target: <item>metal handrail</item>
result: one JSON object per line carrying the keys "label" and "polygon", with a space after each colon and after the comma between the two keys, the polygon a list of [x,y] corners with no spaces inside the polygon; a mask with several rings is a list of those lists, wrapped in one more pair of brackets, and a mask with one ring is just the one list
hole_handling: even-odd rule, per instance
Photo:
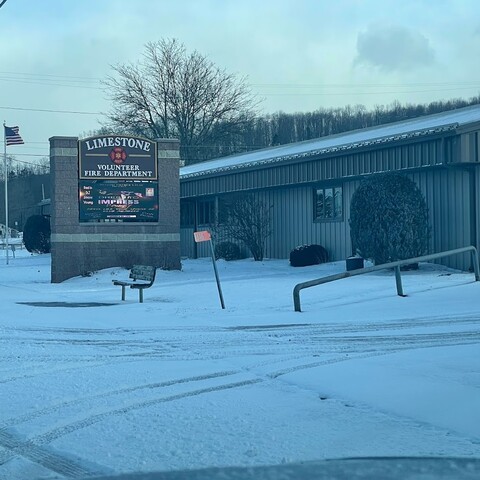
{"label": "metal handrail", "polygon": [[300,291],[303,289],[342,279],[385,269],[393,268],[395,272],[397,292],[398,295],[404,297],[403,289],[400,271],[401,266],[427,261],[463,253],[471,252],[472,261],[475,277],[475,281],[480,281],[480,276],[479,259],[477,249],[473,246],[470,246],[438,253],[408,259],[400,260],[383,264],[376,266],[367,267],[344,272],[297,284],[294,288],[293,292],[294,308],[296,312],[301,312],[300,297]]}

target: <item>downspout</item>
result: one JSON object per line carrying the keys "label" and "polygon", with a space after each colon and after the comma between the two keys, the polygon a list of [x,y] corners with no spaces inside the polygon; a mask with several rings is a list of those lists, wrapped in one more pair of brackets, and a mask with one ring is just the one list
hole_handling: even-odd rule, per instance
{"label": "downspout", "polygon": [[470,170],[469,174],[470,178],[470,244],[478,249],[477,238],[477,203],[478,199],[477,194],[477,186],[476,182],[477,170],[478,167],[475,167]]}
{"label": "downspout", "polygon": [[478,132],[475,132],[474,154],[474,158],[475,166],[471,169],[470,174],[470,206],[471,214],[470,212],[471,224],[471,231],[470,235],[471,239],[471,245],[475,246],[478,250],[478,223],[477,218],[478,210],[477,205],[478,199],[477,186],[477,182],[479,155],[479,150],[478,145],[479,137]]}
{"label": "downspout", "polygon": [[[194,227],[193,231],[196,232],[198,229],[198,203],[196,199],[194,202]],[[198,258],[198,247],[197,242],[193,241],[193,237],[192,235],[193,247],[193,258],[196,259]]]}

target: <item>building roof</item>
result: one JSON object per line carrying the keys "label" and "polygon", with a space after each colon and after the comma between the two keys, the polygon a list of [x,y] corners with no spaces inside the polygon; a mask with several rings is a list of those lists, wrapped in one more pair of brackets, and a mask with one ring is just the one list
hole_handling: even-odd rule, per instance
{"label": "building roof", "polygon": [[384,143],[404,139],[419,137],[442,132],[453,131],[460,127],[480,121],[480,105],[467,107],[379,126],[361,129],[311,140],[283,145],[225,157],[183,167],[180,170],[180,178],[183,179],[220,173],[238,169],[303,158],[328,153]]}

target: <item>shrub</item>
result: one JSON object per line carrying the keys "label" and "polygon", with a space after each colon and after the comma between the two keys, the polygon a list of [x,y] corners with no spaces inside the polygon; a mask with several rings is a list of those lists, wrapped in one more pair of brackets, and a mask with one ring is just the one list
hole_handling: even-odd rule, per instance
{"label": "shrub", "polygon": [[255,261],[262,261],[264,258],[267,238],[271,235],[272,231],[271,222],[271,212],[274,205],[269,205],[251,194],[246,194],[233,197],[228,201],[224,203],[219,214],[224,218],[222,224],[217,227],[218,233],[223,238],[227,238],[234,239],[243,243],[251,252]]}
{"label": "shrub", "polygon": [[352,244],[355,251],[365,258],[372,260],[377,265],[389,262],[423,255],[427,250],[429,241],[428,210],[422,194],[415,183],[407,177],[397,173],[388,173],[373,176],[364,180],[353,194],[350,207],[350,224]]}
{"label": "shrub", "polygon": [[244,258],[238,245],[232,242],[228,241],[224,241],[215,246],[215,259],[224,259],[228,261],[234,260],[238,260]]}
{"label": "shrub", "polygon": [[23,232],[23,242],[27,250],[31,253],[50,253],[50,238],[51,232],[49,219],[42,215],[33,215],[28,218],[25,224]]}
{"label": "shrub", "polygon": [[324,263],[328,261],[328,252],[322,245],[313,244],[309,245],[298,246],[290,252],[290,265],[294,267],[308,266],[313,265]]}

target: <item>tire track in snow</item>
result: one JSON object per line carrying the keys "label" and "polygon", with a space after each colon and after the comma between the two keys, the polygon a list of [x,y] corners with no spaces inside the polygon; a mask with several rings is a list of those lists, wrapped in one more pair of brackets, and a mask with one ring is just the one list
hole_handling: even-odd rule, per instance
{"label": "tire track in snow", "polygon": [[81,404],[89,401],[116,396],[137,391],[150,389],[152,390],[187,383],[234,375],[240,373],[240,371],[221,371],[215,373],[182,378],[165,381],[139,385],[115,390],[108,391],[86,397],[78,398],[40,409],[34,412],[29,413],[12,418],[5,421],[0,424],[0,430],[5,430],[47,414],[58,412],[61,409]]}
{"label": "tire track in snow", "polygon": [[263,382],[265,379],[258,378],[198,389],[191,391],[139,402],[131,404],[127,406],[97,414],[61,427],[54,429],[47,433],[36,437],[31,441],[37,445],[41,445],[52,442],[56,439],[104,420],[111,417],[125,414],[132,411],[150,407],[163,403],[175,401],[208,393],[210,393],[248,386]]}
{"label": "tire track in snow", "polygon": [[[392,337],[360,337],[348,338],[350,337],[329,338],[329,340],[349,340],[355,342],[360,343],[360,353],[353,352],[345,353],[343,357],[321,360],[306,364],[296,365],[267,374],[267,376],[273,379],[299,370],[313,368],[345,361],[368,358],[396,353],[403,351],[427,348],[433,348],[475,344],[480,343],[480,332],[458,332],[446,335],[438,334],[416,334],[400,337],[393,337],[395,341],[392,342]],[[378,338],[380,342],[372,347],[379,347],[381,349],[365,352],[365,341],[373,338]]]}
{"label": "tire track in snow", "polygon": [[[29,338],[29,340],[51,341],[51,335],[56,333],[60,334],[91,335],[117,335],[121,336],[127,335],[156,334],[160,333],[169,334],[176,332],[182,335],[186,333],[202,333],[206,334],[233,331],[257,332],[266,331],[280,331],[285,330],[287,334],[292,331],[304,330],[308,331],[312,330],[323,331],[327,333],[338,333],[361,332],[375,330],[389,330],[399,328],[409,328],[457,324],[480,323],[480,315],[467,315],[455,315],[400,319],[392,322],[360,323],[355,324],[349,323],[345,325],[337,323],[318,323],[273,324],[227,327],[198,327],[194,326],[178,327],[156,327],[133,329],[124,328],[106,329],[100,329],[53,327],[2,327],[2,332],[11,332],[16,333],[27,332],[43,333],[49,336]],[[135,340],[143,346],[152,340],[141,340]],[[122,338],[118,344],[125,345],[130,341]],[[58,338],[59,343],[66,340]],[[81,343],[82,340],[73,340]],[[82,342],[87,343],[88,339]],[[10,340],[18,339],[15,337]]]}
{"label": "tire track in snow", "polygon": [[334,358],[321,361],[313,362],[306,364],[298,365],[287,368],[274,372],[267,374],[268,378],[275,379],[281,376],[301,370],[319,367],[347,361],[374,357],[379,356],[387,355],[391,353],[394,353],[399,350],[392,350],[388,351],[375,352],[367,354],[363,354],[350,356],[346,356],[339,358]]}
{"label": "tire track in snow", "polygon": [[[184,330],[177,328],[150,329],[136,332],[129,330],[125,331],[116,329],[99,331],[88,329],[62,329],[48,328],[43,330],[49,335],[47,339],[40,337],[34,339],[39,344],[49,343],[63,345],[86,346],[99,347],[148,349],[147,351],[125,352],[93,357],[89,361],[110,359],[115,356],[122,357],[154,357],[163,356],[175,359],[181,351],[182,358],[196,358],[206,350],[219,345],[217,334],[223,335],[227,332],[239,332],[246,337],[239,340],[236,335],[232,338],[222,338],[222,351],[225,346],[253,345],[257,347],[269,346],[276,338],[281,339],[286,336],[295,339],[306,336],[308,343],[312,343],[312,335],[324,335],[356,333],[402,329],[407,329],[455,324],[480,324],[480,318],[476,316],[466,316],[455,319],[451,317],[438,317],[432,320],[428,318],[418,321],[404,320],[392,323],[376,323],[351,325],[311,324],[268,325],[202,329],[191,327],[187,329],[191,333],[200,333],[202,337],[202,343],[197,342],[185,343]],[[161,333],[168,337],[161,342],[162,348],[159,348],[159,339],[118,339],[114,340],[57,338],[53,339],[49,336],[54,333],[65,333],[70,335],[80,333],[90,335],[94,333],[115,334],[148,333]],[[18,331],[43,331],[39,328],[9,328]],[[238,354],[256,354],[256,350],[242,348]],[[251,340],[254,333],[264,333],[268,335],[256,339],[257,345]],[[170,333],[179,331],[183,334],[177,338],[171,338]],[[35,354],[31,359],[38,362],[38,358]],[[164,348],[167,341],[169,348]],[[71,358],[78,360],[78,355]],[[8,343],[17,339],[11,338]],[[188,354],[194,350],[194,355]],[[277,353],[269,351],[270,355]],[[21,341],[27,341],[22,337]],[[233,354],[238,352],[227,352]]]}
{"label": "tire track in snow", "polygon": [[446,325],[475,324],[480,324],[480,315],[460,315],[458,316],[448,316],[428,317],[400,320],[388,323],[380,322],[370,323],[344,324],[335,323],[303,324],[294,324],[284,325],[280,324],[227,327],[228,330],[252,332],[277,332],[280,334],[287,335],[298,332],[306,335],[313,331],[319,333],[331,334],[334,333],[362,333],[366,331],[374,331],[404,329],[412,329],[422,327],[429,327]]}
{"label": "tire track in snow", "polygon": [[[163,358],[173,355],[176,347],[167,342],[161,342],[157,340],[137,341],[133,342],[129,340],[108,345],[108,350],[116,349],[110,353],[96,354],[83,353],[67,355],[63,354],[57,355],[53,353],[46,355],[33,352],[23,356],[18,355],[20,349],[16,349],[14,342],[21,344],[31,339],[13,337],[13,338],[0,339],[0,343],[4,342],[13,352],[10,356],[2,355],[1,360],[8,362],[16,362],[20,361],[24,364],[30,362],[38,369],[33,372],[28,368],[28,373],[16,374],[0,379],[0,384],[46,375],[56,372],[66,372],[95,367],[99,367],[139,361],[149,358]],[[63,340],[62,345],[72,345],[79,348],[90,347],[97,348],[99,344],[87,344],[74,341],[67,343]],[[41,346],[52,341],[52,339],[46,339],[36,338],[36,343]],[[42,359],[55,365],[45,364],[38,368],[39,363]],[[125,347],[126,351],[121,351],[119,347]],[[140,347],[148,350],[138,351]],[[130,352],[128,348],[136,349]]]}
{"label": "tire track in snow", "polygon": [[[77,358],[77,365],[69,365],[57,367],[46,366],[42,371],[38,371],[33,373],[19,374],[0,379],[0,384],[3,384],[20,380],[35,378],[44,375],[48,375],[54,373],[60,373],[81,370],[88,368],[115,365],[122,363],[138,362],[144,360],[136,356],[133,358],[126,358],[120,361],[99,361],[94,358],[90,361],[80,361],[79,363]],[[23,361],[28,361],[35,362],[35,356],[30,359],[28,358]],[[72,357],[71,362],[76,361]]]}
{"label": "tire track in snow", "polygon": [[[353,353],[364,351],[367,344],[372,348],[379,348],[383,342],[386,348],[391,340],[397,345],[429,342],[435,339],[443,341],[446,336],[454,336],[457,341],[462,337],[472,343],[480,339],[479,331],[425,334],[389,335],[368,335],[352,336],[347,333],[361,333],[391,329],[410,328],[418,327],[418,322],[414,325],[402,322],[387,325],[381,324],[361,325],[355,328],[348,326],[333,329],[317,325],[309,327],[303,326],[297,329],[290,325],[284,330],[275,327],[267,330],[249,329],[243,338],[232,338],[227,341],[219,342],[217,335],[202,336],[202,342],[169,345],[169,349],[129,352],[120,352],[116,350],[109,355],[94,356],[88,359],[79,360],[78,356],[71,357],[71,362],[75,361],[75,365],[62,364],[54,367],[47,365],[40,371],[14,375],[0,379],[0,384],[31,378],[55,372],[65,372],[78,370],[87,367],[101,367],[120,363],[118,359],[127,362],[141,361],[152,358],[163,358],[171,360],[199,360],[233,358],[241,356],[276,355],[283,357],[296,354],[300,357],[328,353],[349,352]],[[33,356],[21,360],[38,364],[39,357]],[[144,343],[136,340],[136,347],[151,346],[151,339]],[[468,323],[480,323],[480,319],[469,318]],[[277,359],[258,365],[281,362]],[[428,322],[428,326],[440,324],[436,321]],[[446,320],[442,319],[439,323],[451,323],[451,319]],[[123,344],[118,343],[115,347],[126,346],[127,342]],[[421,326],[427,326],[427,322],[422,322]],[[331,336],[337,334],[345,334],[345,336]],[[68,358],[62,357],[65,363]],[[258,336],[253,340],[252,335]]]}
{"label": "tire track in snow", "polygon": [[16,438],[11,434],[0,429],[0,445],[7,450],[7,461],[17,455],[19,455],[49,470],[68,478],[83,478],[97,476],[105,472],[105,468],[98,468],[88,467],[79,463],[52,452],[44,448],[29,441],[24,442]]}
{"label": "tire track in snow", "polygon": [[54,455],[41,447],[59,438],[112,417],[122,415],[132,411],[150,407],[160,404],[179,400],[204,394],[227,390],[256,384],[264,381],[262,378],[253,379],[207,387],[171,395],[133,403],[123,407],[96,414],[57,428],[24,442],[20,442],[4,430],[0,430],[0,445],[8,451],[0,456],[0,466],[4,464],[18,455],[28,459],[48,469],[68,477],[75,478],[98,475],[98,473],[83,467],[59,455]]}
{"label": "tire track in snow", "polygon": [[[1,384],[57,372],[66,372],[91,367],[101,367],[120,363],[120,358],[125,362],[141,361],[152,358],[163,358],[171,360],[199,360],[233,358],[240,356],[276,355],[284,357],[288,355],[297,355],[304,357],[325,353],[338,353],[339,350],[353,352],[364,351],[366,343],[373,348],[378,348],[383,342],[387,345],[393,339],[396,345],[408,343],[429,342],[436,338],[443,341],[446,335],[454,336],[457,340],[462,336],[472,342],[480,339],[478,331],[421,334],[415,333],[404,335],[365,335],[365,332],[381,331],[396,329],[411,329],[419,326],[417,322],[413,325],[407,322],[400,322],[392,324],[371,324],[354,327],[349,326],[333,328],[320,326],[303,326],[296,328],[290,325],[285,329],[280,329],[276,326],[268,328],[242,330],[241,338],[220,339],[211,332],[203,333],[201,342],[168,342],[169,348],[142,351],[126,352],[119,351],[120,347],[131,346],[129,342],[116,342],[115,351],[108,355],[93,356],[87,359],[76,356],[68,357],[62,355],[63,362],[58,367],[58,357],[50,356],[57,366],[46,365],[38,371],[14,375],[0,379]],[[135,340],[135,348],[152,347],[152,340],[143,341]],[[421,322],[422,327],[450,323],[451,319],[432,322]],[[33,355],[22,359],[23,363],[30,361],[38,366],[39,358]],[[469,318],[468,323],[480,323],[480,319]],[[72,365],[65,364],[69,359],[76,364]],[[352,336],[348,333],[362,333],[362,335]],[[272,363],[279,361],[274,359]]]}

